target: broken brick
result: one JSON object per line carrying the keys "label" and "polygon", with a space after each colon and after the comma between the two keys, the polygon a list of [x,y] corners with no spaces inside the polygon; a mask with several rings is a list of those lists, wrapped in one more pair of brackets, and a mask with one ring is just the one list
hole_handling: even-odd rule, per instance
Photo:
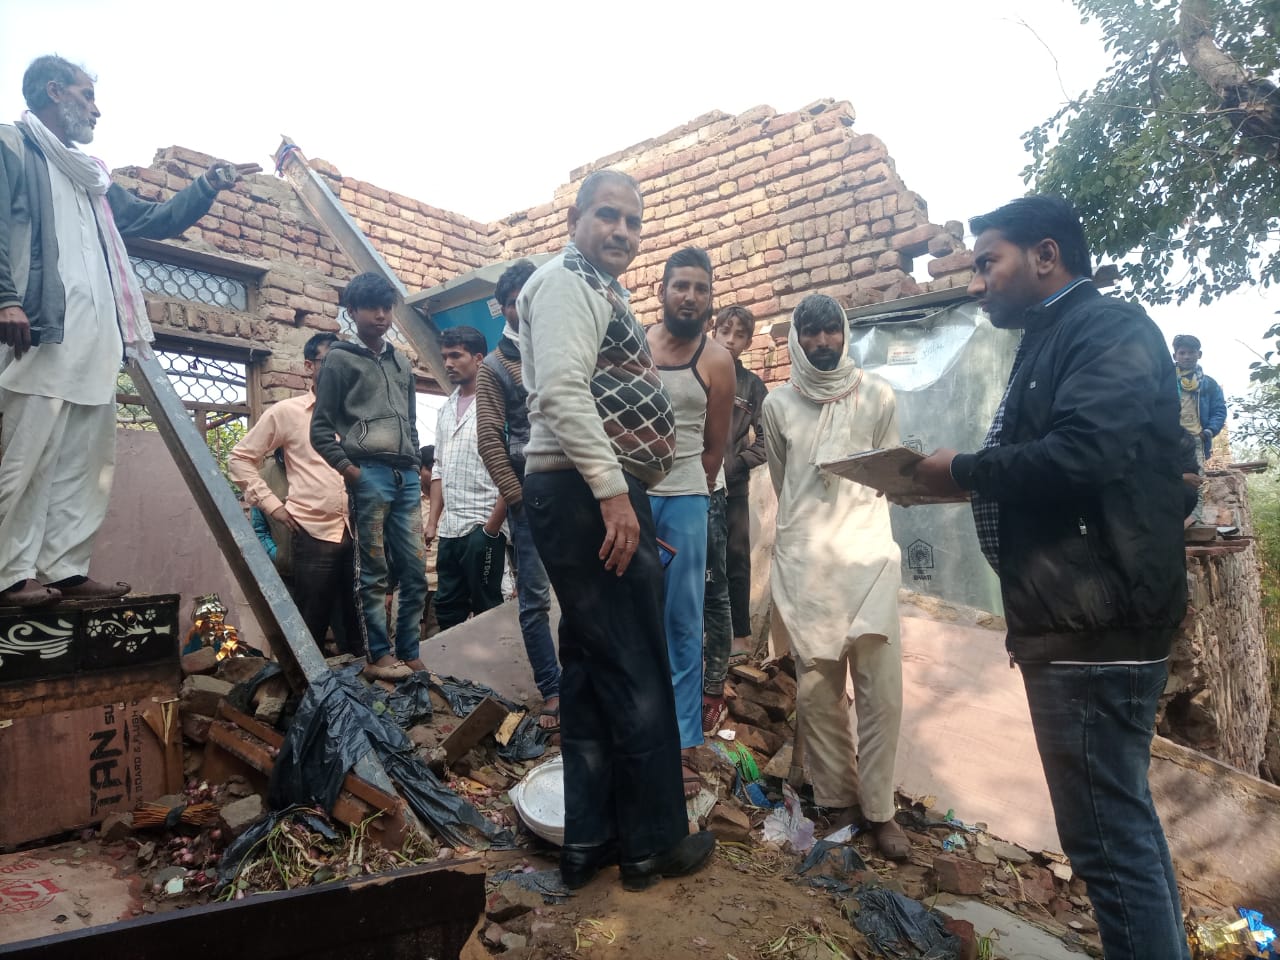
{"label": "broken brick", "polygon": [[959,895],[978,895],[982,893],[987,874],[983,866],[975,861],[949,854],[942,854],[934,857],[933,866],[939,890]]}

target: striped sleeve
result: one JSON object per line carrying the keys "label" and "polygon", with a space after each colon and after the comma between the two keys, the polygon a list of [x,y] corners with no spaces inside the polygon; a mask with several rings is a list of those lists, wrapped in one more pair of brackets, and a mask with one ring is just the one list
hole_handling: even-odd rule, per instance
{"label": "striped sleeve", "polygon": [[482,364],[477,375],[475,400],[477,448],[485,467],[510,510],[522,503],[522,486],[510,459],[506,444],[506,406],[503,388],[496,375],[487,367]]}

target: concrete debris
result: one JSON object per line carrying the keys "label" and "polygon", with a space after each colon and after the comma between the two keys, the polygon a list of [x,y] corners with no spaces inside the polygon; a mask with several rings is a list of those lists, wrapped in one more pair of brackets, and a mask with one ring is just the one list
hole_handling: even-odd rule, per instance
{"label": "concrete debris", "polygon": [[1016,865],[1020,865],[1031,862],[1032,858],[1028,852],[1015,844],[997,840],[992,843],[991,847],[998,859],[1008,861]]}
{"label": "concrete debris", "polygon": [[106,843],[115,843],[123,840],[133,834],[133,817],[131,812],[108,814],[101,824],[99,831],[99,838]]}
{"label": "concrete debris", "polygon": [[218,703],[230,693],[233,687],[231,683],[211,676],[201,675],[191,675],[184,680],[180,688],[179,695],[181,706],[184,713],[193,713],[212,717],[216,715]]}
{"label": "concrete debris", "polygon": [[205,674],[214,674],[218,665],[216,651],[211,647],[203,647],[181,657],[181,668],[184,675]]}
{"label": "concrete debris", "polygon": [[734,842],[747,844],[751,842],[751,821],[749,816],[735,805],[721,801],[713,807],[708,817],[707,826],[721,842]]}
{"label": "concrete debris", "polygon": [[988,875],[983,865],[971,860],[951,854],[941,854],[934,858],[933,865],[939,890],[959,895],[981,895]]}
{"label": "concrete debris", "polygon": [[237,837],[265,814],[266,810],[261,796],[255,794],[231,802],[222,807],[220,813],[221,826],[226,834],[231,838]]}

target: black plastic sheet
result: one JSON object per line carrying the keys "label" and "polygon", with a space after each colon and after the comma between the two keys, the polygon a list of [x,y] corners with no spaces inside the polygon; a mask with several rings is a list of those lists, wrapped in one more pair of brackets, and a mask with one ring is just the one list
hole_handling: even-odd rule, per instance
{"label": "black plastic sheet", "polygon": [[394,691],[389,692],[377,684],[364,685],[363,700],[375,713],[387,715],[402,729],[430,721],[433,715],[428,675],[423,672],[417,672],[396,682]]}
{"label": "black plastic sheet", "polygon": [[452,846],[514,846],[514,836],[483,817],[474,806],[444,785],[418,757],[410,740],[390,716],[376,714],[363,700],[364,685],[355,677],[362,665],[357,664],[343,670],[327,672],[310,683],[289,728],[273,770],[269,792],[270,806],[279,809],[293,804],[318,805],[331,811],[346,775],[359,759],[372,750],[415,813]]}
{"label": "black plastic sheet", "polygon": [[563,878],[558,868],[552,868],[540,871],[528,872],[513,870],[502,871],[489,877],[490,886],[499,886],[508,881],[512,881],[521,888],[542,895],[546,904],[563,904],[574,894],[564,883]]}
{"label": "black plastic sheet", "polygon": [[481,701],[488,697],[500,703],[510,711],[521,709],[514,703],[501,696],[491,688],[485,685],[449,676],[441,676],[430,686],[446,699],[454,713],[459,717],[467,717]]}
{"label": "black plastic sheet", "polygon": [[538,716],[528,715],[522,719],[507,744],[498,746],[497,755],[503,760],[509,762],[518,762],[534,759],[542,756],[546,750],[548,739],[548,732],[538,724]]}
{"label": "black plastic sheet", "polygon": [[259,671],[247,680],[235,685],[225,699],[230,705],[241,712],[252,716],[254,712],[252,704],[253,696],[259,686],[268,680],[283,673],[281,666],[276,661],[264,660],[263,665]]}
{"label": "black plastic sheet", "polygon": [[855,847],[849,844],[837,843],[827,840],[817,840],[805,859],[796,869],[796,875],[802,875],[828,859],[828,855],[835,851],[837,856],[833,857],[841,871],[846,874],[868,870],[868,866]]}
{"label": "black plastic sheet", "polygon": [[853,895],[860,907],[850,920],[880,954],[913,960],[959,960],[961,947],[960,939],[945,930],[943,918],[935,911],[928,910],[920,902],[883,887],[864,887]]}

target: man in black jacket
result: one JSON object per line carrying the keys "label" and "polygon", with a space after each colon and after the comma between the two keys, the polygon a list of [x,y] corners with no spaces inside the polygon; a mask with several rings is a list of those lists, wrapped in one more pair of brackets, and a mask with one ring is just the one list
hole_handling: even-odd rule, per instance
{"label": "man in black jacket", "polygon": [[1010,660],[1020,666],[1062,847],[1088,888],[1107,958],[1189,958],[1174,870],[1148,785],[1150,745],[1173,635],[1184,615],[1186,603],[1177,393],[1160,332],[1139,306],[1097,293],[1082,228],[1071,205],[1057,198],[1032,195],[973,220],[975,276],[969,287],[996,327],[1024,330],[1005,394],[982,449],[967,455],[939,449],[918,467],[917,476],[938,493],[972,490],[975,521],[983,551],[1001,578]]}

